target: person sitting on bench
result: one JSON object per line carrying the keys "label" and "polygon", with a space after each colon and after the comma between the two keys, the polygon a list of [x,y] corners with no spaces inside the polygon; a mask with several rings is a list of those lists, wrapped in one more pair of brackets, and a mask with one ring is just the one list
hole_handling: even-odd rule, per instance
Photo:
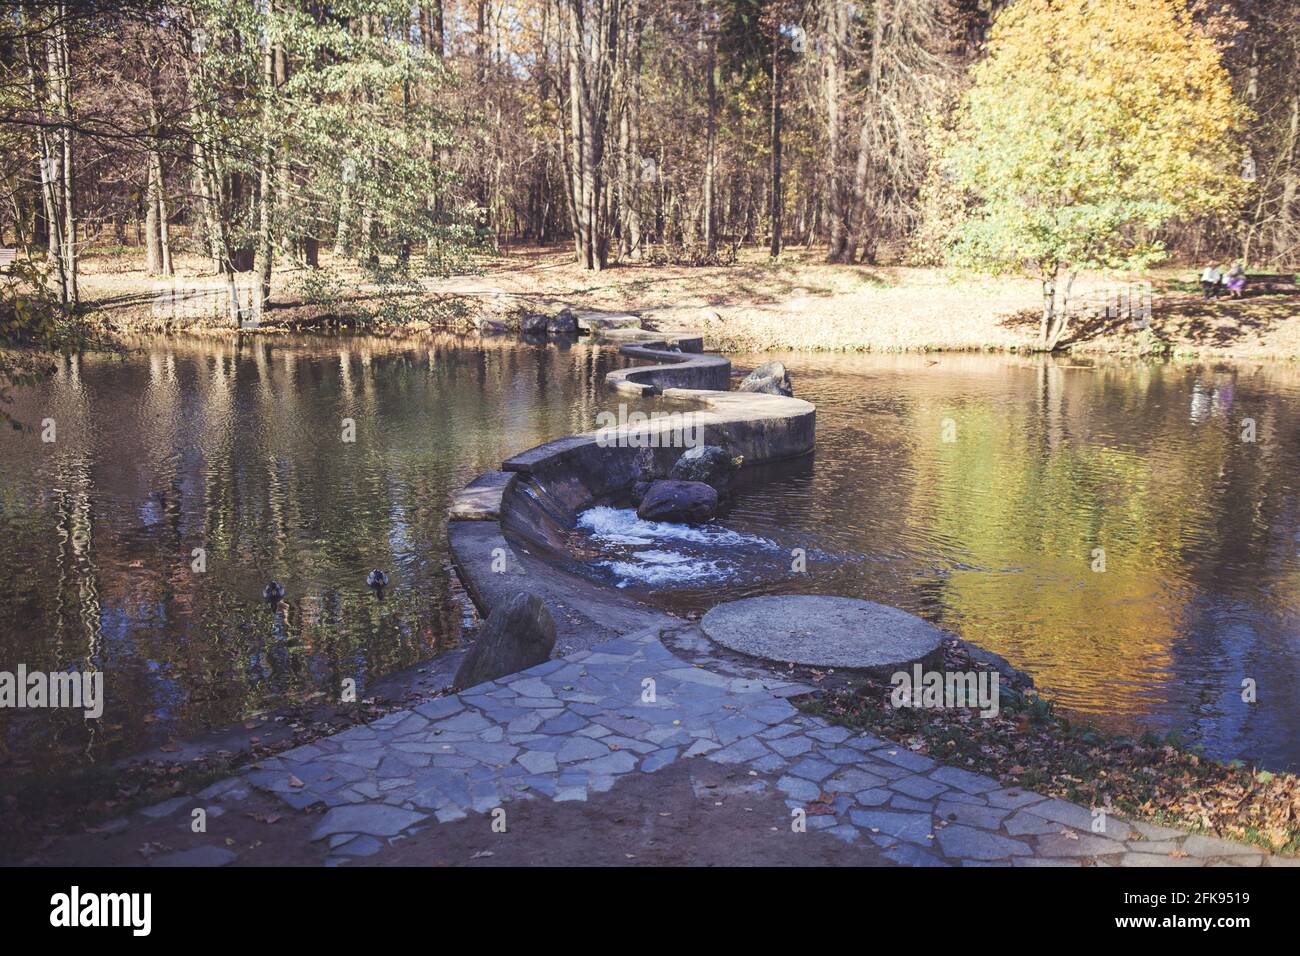
{"label": "person sitting on bench", "polygon": [[1217,298],[1223,274],[1216,263],[1211,263],[1202,272],[1200,281],[1204,292],[1204,299]]}
{"label": "person sitting on bench", "polygon": [[1224,284],[1232,298],[1237,299],[1241,298],[1246,284],[1246,272],[1241,262],[1235,262],[1223,280]]}

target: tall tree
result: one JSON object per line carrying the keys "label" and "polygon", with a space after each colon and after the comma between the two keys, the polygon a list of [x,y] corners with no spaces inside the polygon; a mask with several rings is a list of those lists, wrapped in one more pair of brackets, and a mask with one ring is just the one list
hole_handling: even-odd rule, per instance
{"label": "tall tree", "polygon": [[1243,115],[1214,42],[1187,14],[1181,0],[1018,0],[999,15],[990,34],[988,56],[974,71],[974,84],[964,102],[956,135],[948,146],[945,161],[955,185],[968,191],[973,209],[959,229],[954,249],[958,261],[1001,269],[1018,269],[1026,261],[1034,263],[1044,291],[1039,347],[1054,350],[1068,329],[1071,283],[1081,269],[1140,269],[1166,255],[1157,230],[1175,218],[1226,210],[1240,198],[1238,133]]}
{"label": "tall tree", "polygon": [[606,148],[609,137],[610,104],[623,9],[622,0],[559,0],[562,13],[562,48],[567,77],[567,164],[575,246],[580,263],[587,269],[600,270],[607,266],[612,223],[606,198]]}

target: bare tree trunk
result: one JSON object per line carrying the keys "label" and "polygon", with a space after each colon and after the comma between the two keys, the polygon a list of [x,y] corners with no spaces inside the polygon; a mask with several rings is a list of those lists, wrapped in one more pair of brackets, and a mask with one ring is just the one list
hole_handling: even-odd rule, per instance
{"label": "bare tree trunk", "polygon": [[162,273],[162,259],[159,244],[157,189],[157,175],[154,152],[150,150],[147,157],[146,168],[146,188],[144,197],[145,215],[146,266],[148,274],[155,275]]}
{"label": "bare tree trunk", "polygon": [[424,51],[430,54],[436,54],[440,59],[444,57],[444,13],[442,0],[434,0],[434,3],[420,3],[419,8],[419,23],[422,42]]}
{"label": "bare tree trunk", "polygon": [[205,151],[202,140],[202,135],[196,118],[195,123],[196,132],[193,147],[193,187],[199,196],[207,250],[214,272],[221,272],[223,256],[218,237],[219,231],[214,219],[216,213],[215,200],[210,186]]}
{"label": "bare tree trunk", "polygon": [[58,188],[53,201],[57,220],[61,214],[58,256],[63,293],[61,297],[65,305],[75,309],[79,303],[77,243],[77,226],[70,90],[70,68],[66,4],[60,2],[56,9],[57,24],[47,48],[50,88],[54,109],[60,120],[57,144],[60,167],[50,178],[56,180]]}
{"label": "bare tree trunk", "polygon": [[[68,287],[66,279],[62,237],[63,221],[60,203],[59,166],[60,162],[55,153],[55,144],[44,126],[37,128],[37,139],[40,150],[39,166],[42,200],[45,214],[48,260],[56,265],[59,281],[60,300],[65,306],[68,302]],[[43,88],[28,29],[29,20],[25,6],[20,9],[21,22],[24,28],[23,46],[28,72],[28,79],[32,108],[40,112],[43,103],[52,100],[51,78],[47,77]],[[51,61],[47,39],[45,56],[48,72]]]}
{"label": "bare tree trunk", "polygon": [[1274,258],[1283,262],[1296,245],[1295,207],[1300,176],[1297,166],[1297,146],[1300,139],[1300,93],[1291,96],[1289,128],[1283,174],[1283,184],[1279,201],[1278,226],[1274,238]]}
{"label": "bare tree trunk", "polygon": [[[212,125],[209,115],[198,104],[201,98],[192,96],[191,102],[197,104],[191,109],[190,120],[195,132],[194,156],[204,216],[214,269],[225,278],[227,318],[238,324],[240,308],[229,233],[226,221],[225,187],[218,159],[217,147],[212,142]],[[204,67],[201,57],[192,69],[202,79]],[[186,77],[192,88],[194,81],[194,72]]]}
{"label": "bare tree trunk", "polygon": [[628,53],[628,80],[627,101],[623,114],[623,122],[626,133],[626,146],[629,156],[629,171],[628,192],[622,208],[623,221],[621,231],[625,257],[639,259],[643,256],[641,214],[642,184],[646,174],[641,155],[640,82],[642,63],[641,42],[643,27],[640,0],[631,0],[629,9],[630,25],[630,49]]}
{"label": "bare tree trunk", "polygon": [[718,102],[716,76],[718,67],[717,48],[717,35],[714,27],[712,10],[706,12],[709,30],[706,86],[707,94],[707,118],[705,172],[703,188],[703,214],[706,251],[711,260],[717,254],[717,233],[715,214],[716,147],[718,119]]}
{"label": "bare tree trunk", "polygon": [[770,186],[771,190],[770,201],[771,234],[769,251],[772,258],[779,257],[782,247],[783,190],[782,179],[782,91],[783,76],[781,68],[781,51],[783,36],[779,28],[774,27],[772,32],[771,101],[770,135],[771,145]]}
{"label": "bare tree trunk", "polygon": [[61,244],[60,235],[59,214],[55,204],[55,184],[51,178],[51,172],[55,167],[47,136],[42,132],[40,136],[42,151],[40,162],[40,174],[42,201],[45,218],[45,238],[49,260],[60,257]]}
{"label": "bare tree trunk", "polygon": [[151,128],[155,131],[148,141],[147,242],[149,270],[152,274],[173,275],[170,242],[169,205],[166,198],[163,161],[157,132],[159,117],[151,92],[149,110]]}
{"label": "bare tree trunk", "polygon": [[867,241],[867,193],[868,179],[875,156],[875,125],[881,92],[881,63],[885,24],[888,15],[887,0],[878,0],[873,17],[871,47],[868,65],[867,94],[859,136],[852,192],[848,210],[848,244],[844,252],[844,262],[855,262],[859,242],[865,245],[868,261],[874,261],[874,250]]}
{"label": "bare tree trunk", "polygon": [[570,39],[567,10],[560,8],[558,12],[560,20],[560,68],[564,75],[559,127],[562,157],[565,165],[565,185],[570,215],[570,225],[577,258],[582,262],[585,245],[582,234],[583,220],[580,212],[582,152],[580,146],[582,123],[580,102],[575,93],[578,83],[574,76],[577,67]]}
{"label": "bare tree trunk", "polygon": [[[261,317],[270,306],[274,251],[272,238],[273,222],[273,180],[275,175],[274,120],[272,100],[277,86],[277,46],[268,42],[263,57],[263,80],[267,98],[263,111],[261,136],[262,143],[258,166],[258,190],[257,194],[258,222],[255,270],[257,281],[254,315]],[[276,5],[272,1],[267,9],[273,13]]]}
{"label": "bare tree trunk", "polygon": [[610,222],[608,196],[602,170],[608,131],[613,68],[620,27],[621,0],[564,0],[566,38],[564,42],[568,71],[570,172],[575,224],[575,244],[580,262],[586,269],[599,270],[607,266]]}
{"label": "bare tree trunk", "polygon": [[205,192],[211,197],[212,212],[210,218],[210,223],[217,268],[225,279],[227,294],[227,317],[238,325],[240,308],[229,234],[226,227],[223,183],[211,151],[205,148],[202,153],[204,164],[201,172],[206,182]]}
{"label": "bare tree trunk", "polygon": [[849,215],[846,205],[849,190],[846,182],[843,113],[847,45],[849,41],[850,5],[843,0],[830,0],[825,11],[826,24],[825,33],[826,39],[824,88],[827,128],[829,174],[826,187],[827,211],[829,222],[828,262],[841,263],[851,261]]}
{"label": "bare tree trunk", "polygon": [[622,258],[629,256],[631,249],[627,232],[628,208],[633,199],[634,192],[631,147],[631,138],[628,96],[626,88],[631,79],[624,75],[620,81],[624,88],[619,114],[618,127],[617,168],[616,176],[618,193],[617,216],[618,256]]}
{"label": "bare tree trunk", "polygon": [[1070,296],[1076,273],[1073,269],[1058,263],[1045,263],[1040,266],[1043,301],[1043,308],[1040,320],[1038,348],[1042,351],[1051,352],[1056,350],[1069,325]]}
{"label": "bare tree trunk", "polygon": [[[373,267],[377,267],[379,263],[379,255],[375,240],[375,221],[372,195],[367,191],[362,200],[359,222],[359,250],[360,258]],[[370,14],[361,17],[362,35],[364,39],[368,40],[373,36],[374,22]],[[372,102],[372,97],[368,89],[363,94],[363,101],[368,104]],[[373,172],[375,162],[375,158],[372,154],[367,160]]]}
{"label": "bare tree trunk", "polygon": [[333,250],[334,256],[341,258],[351,255],[350,228],[350,188],[346,181],[342,188],[339,207],[338,221]]}

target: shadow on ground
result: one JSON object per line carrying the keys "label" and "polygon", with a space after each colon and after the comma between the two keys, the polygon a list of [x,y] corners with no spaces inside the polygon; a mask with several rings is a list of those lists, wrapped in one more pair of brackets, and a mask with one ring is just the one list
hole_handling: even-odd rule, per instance
{"label": "shadow on ground", "polygon": [[[806,833],[792,831],[790,811],[773,783],[775,777],[701,760],[673,764],[654,773],[630,775],[607,793],[592,793],[586,802],[554,802],[549,799],[514,801],[504,804],[506,831],[494,833],[492,813],[474,813],[458,821],[428,826],[351,864],[370,866],[508,866],[517,865],[606,866],[666,865],[683,866],[894,866],[871,844],[850,845],[817,829],[817,815],[809,815]],[[321,814],[291,810],[273,796],[255,791],[222,811],[214,801],[186,801],[141,829],[91,832],[54,842],[28,862],[58,866],[219,865],[238,854],[237,866],[322,866],[328,855],[328,839],[311,841],[312,832],[322,819]],[[207,806],[206,833],[192,832],[192,805]]]}
{"label": "shadow on ground", "polygon": [[[1171,291],[1159,295],[1150,326],[1151,331],[1161,339],[1176,346],[1203,348],[1228,348],[1270,335],[1282,322],[1300,315],[1300,293],[1263,293],[1234,300],[1226,298],[1206,300],[1198,293]],[[1118,316],[1097,315],[1075,318],[1061,343],[1063,347],[1084,345],[1135,337],[1143,331],[1131,319]],[[1028,332],[1036,331],[1041,315],[1034,310],[1023,310],[1007,316],[998,323],[1003,327]]]}

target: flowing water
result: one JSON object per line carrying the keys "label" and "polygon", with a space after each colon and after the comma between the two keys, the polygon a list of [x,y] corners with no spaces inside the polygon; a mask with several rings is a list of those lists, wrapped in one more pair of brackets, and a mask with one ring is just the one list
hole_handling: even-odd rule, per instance
{"label": "flowing water", "polygon": [[[1294,769],[1300,756],[1300,370],[1290,366],[1063,362],[1000,356],[836,356],[786,355],[798,394],[818,404],[817,452],[805,460],[754,473],[725,517],[701,530],[639,522],[628,508],[590,509],[580,523],[606,553],[588,572],[652,603],[692,611],[748,594],[799,591],[855,595],[908,609],[1010,658],[1067,708],[1117,726],[1180,732],[1213,754]],[[0,711],[0,769],[23,773],[49,760],[101,759],[328,692],[351,676],[362,695],[376,677],[435,655],[456,640],[464,611],[448,575],[444,514],[450,496],[474,475],[541,441],[594,426],[596,413],[618,405],[602,378],[619,358],[593,346],[433,336],[407,342],[367,338],[278,339],[242,345],[153,339],[124,359],[92,355],[64,360],[53,379],[15,394],[9,411],[33,430],[0,434],[0,670],[92,669],[105,674],[109,708],[98,722],[69,711]],[[384,568],[392,582],[381,599],[364,585],[369,568]],[[278,607],[261,599],[270,578],[287,590]],[[1257,703],[1244,703],[1242,681],[1255,681]],[[355,442],[343,441],[344,418],[355,421]],[[45,419],[54,419],[54,442],[41,441]],[[735,356],[740,366],[771,356]]]}

